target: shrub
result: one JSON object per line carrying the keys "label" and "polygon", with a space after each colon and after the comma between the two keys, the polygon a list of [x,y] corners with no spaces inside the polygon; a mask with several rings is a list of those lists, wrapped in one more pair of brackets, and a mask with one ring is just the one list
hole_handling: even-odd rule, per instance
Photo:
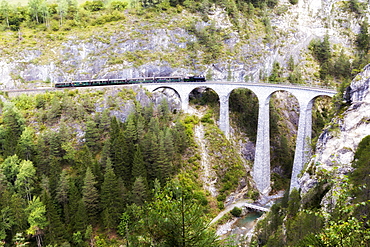
{"label": "shrub", "polygon": [[125,9],[127,7],[128,3],[126,2],[116,1],[112,1],[110,5],[113,10],[121,11]]}
{"label": "shrub", "polygon": [[93,12],[99,11],[103,9],[104,9],[104,4],[103,2],[98,0],[93,0],[95,1],[90,2],[92,1],[87,1],[83,4],[83,8],[86,10]]}
{"label": "shrub", "polygon": [[242,213],[242,209],[238,207],[234,207],[230,212],[234,217],[240,217],[241,213]]}
{"label": "shrub", "polygon": [[207,112],[201,119],[201,122],[204,123],[214,124],[214,122],[212,118],[212,112],[211,111]]}

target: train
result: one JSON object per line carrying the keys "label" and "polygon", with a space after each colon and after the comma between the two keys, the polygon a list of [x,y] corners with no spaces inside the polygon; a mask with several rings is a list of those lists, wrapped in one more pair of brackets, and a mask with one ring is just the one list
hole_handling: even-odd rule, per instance
{"label": "train", "polygon": [[81,87],[95,86],[118,85],[132,84],[149,83],[166,83],[189,82],[205,82],[206,80],[204,76],[189,76],[185,77],[177,76],[173,76],[169,77],[145,77],[137,78],[115,79],[101,79],[83,80],[79,81],[65,82],[55,83],[55,87],[58,88]]}

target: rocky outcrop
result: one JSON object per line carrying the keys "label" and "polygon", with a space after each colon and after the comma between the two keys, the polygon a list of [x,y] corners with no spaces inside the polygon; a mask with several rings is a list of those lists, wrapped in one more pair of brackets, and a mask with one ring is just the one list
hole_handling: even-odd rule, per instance
{"label": "rocky outcrop", "polygon": [[352,171],[351,165],[355,152],[360,141],[366,136],[370,134],[370,95],[369,91],[370,75],[370,65],[367,65],[361,73],[357,75],[347,90],[349,91],[351,104],[342,114],[334,118],[330,124],[323,132],[320,136],[316,147],[316,151],[300,181],[302,192],[305,193],[317,183],[318,177],[318,172],[323,170],[333,175],[337,178]]}

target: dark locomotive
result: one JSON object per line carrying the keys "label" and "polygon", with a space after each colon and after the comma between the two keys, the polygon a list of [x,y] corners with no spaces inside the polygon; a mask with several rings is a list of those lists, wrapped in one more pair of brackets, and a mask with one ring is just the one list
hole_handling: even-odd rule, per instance
{"label": "dark locomotive", "polygon": [[100,79],[88,80],[76,81],[61,83],[56,83],[55,86],[56,88],[77,87],[97,86],[114,85],[136,84],[145,83],[163,83],[186,82],[205,82],[206,80],[204,76],[196,76],[182,77],[144,77],[140,78],[120,79]]}

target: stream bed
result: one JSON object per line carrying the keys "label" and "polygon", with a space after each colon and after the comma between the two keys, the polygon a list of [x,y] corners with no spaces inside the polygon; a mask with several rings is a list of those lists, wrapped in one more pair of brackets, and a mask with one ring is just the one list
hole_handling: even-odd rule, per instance
{"label": "stream bed", "polygon": [[239,218],[234,222],[233,223],[227,233],[222,236],[223,239],[227,238],[231,240],[234,244],[238,244],[238,246],[248,246],[249,241],[248,236],[250,236],[250,234],[249,234],[256,224],[259,217],[260,217],[264,214],[260,212],[251,211],[246,214],[246,215]]}

